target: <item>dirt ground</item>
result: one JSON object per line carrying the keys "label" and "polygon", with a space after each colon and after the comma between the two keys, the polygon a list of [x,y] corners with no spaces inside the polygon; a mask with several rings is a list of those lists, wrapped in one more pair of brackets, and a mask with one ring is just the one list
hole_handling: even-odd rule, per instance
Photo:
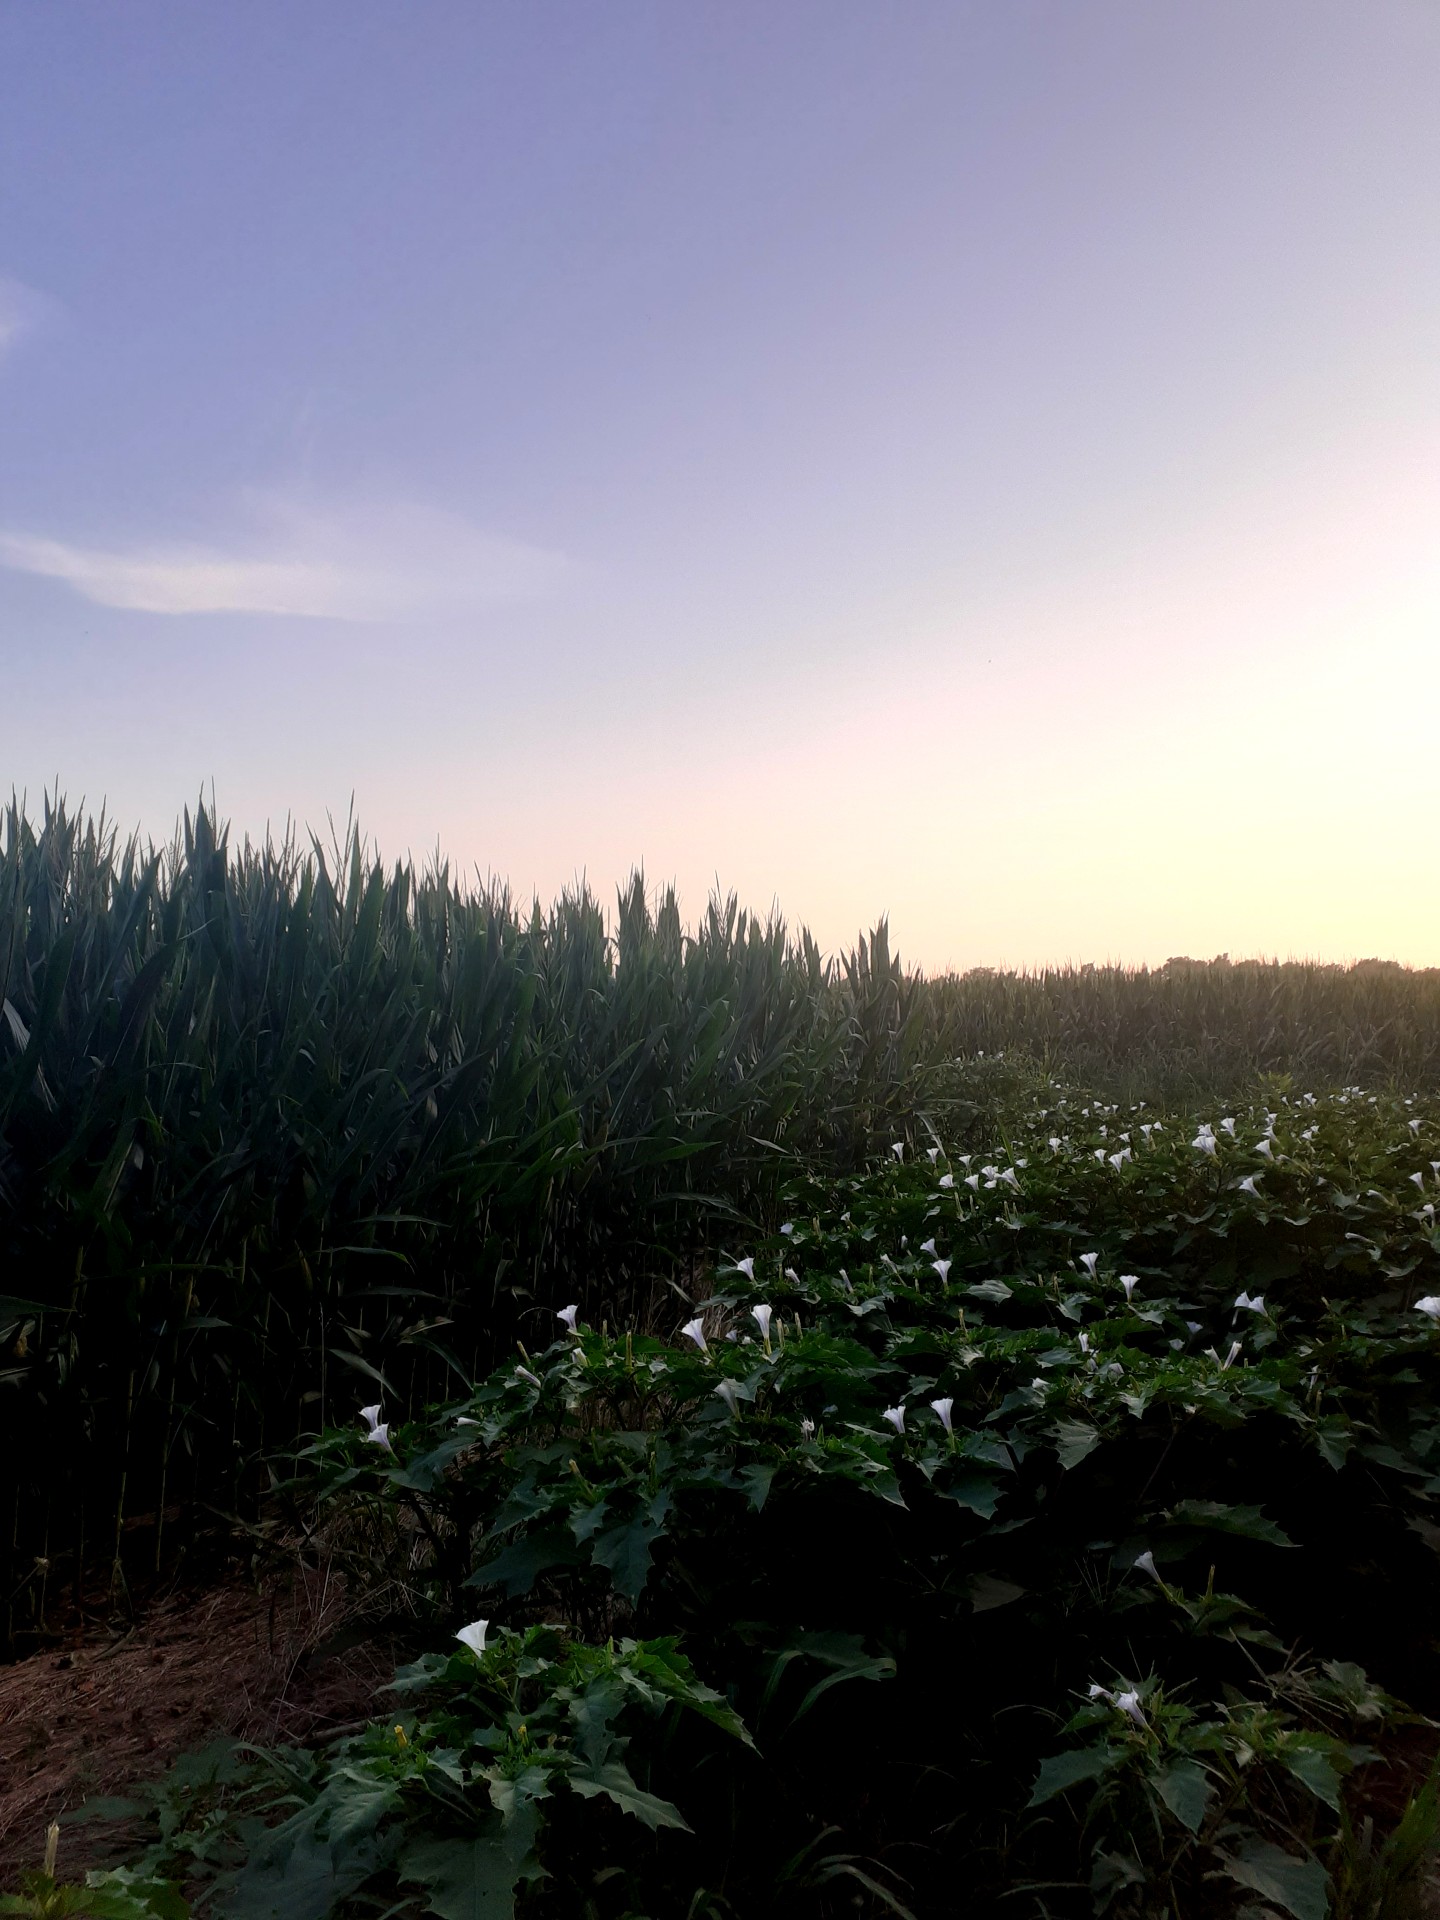
{"label": "dirt ground", "polygon": [[[160,1774],[174,1757],[225,1733],[270,1744],[322,1738],[368,1718],[376,1688],[391,1679],[400,1650],[391,1636],[350,1631],[344,1592],[324,1569],[303,1569],[260,1585],[234,1577],[221,1586],[156,1595],[130,1621],[98,1630],[77,1624],[60,1642],[0,1671],[0,1892],[15,1888],[20,1867],[40,1865],[48,1823],[82,1807],[88,1797],[118,1794],[128,1782]],[[115,1822],[63,1826],[59,1865],[62,1878],[80,1878],[87,1867],[120,1864],[140,1837]]]}

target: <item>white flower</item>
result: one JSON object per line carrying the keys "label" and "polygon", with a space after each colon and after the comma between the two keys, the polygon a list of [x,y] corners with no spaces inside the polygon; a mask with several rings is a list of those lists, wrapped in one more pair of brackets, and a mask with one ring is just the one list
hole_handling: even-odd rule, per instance
{"label": "white flower", "polygon": [[708,1351],[707,1343],[702,1318],[696,1317],[684,1325],[681,1330],[683,1336],[689,1338],[701,1352]]}
{"label": "white flower", "polygon": [[997,1175],[998,1182],[1007,1183],[1018,1191],[1020,1184],[1015,1169],[1010,1166]]}
{"label": "white flower", "polygon": [[1203,1128],[1192,1141],[1192,1147],[1213,1156],[1217,1151],[1217,1143],[1214,1134]]}
{"label": "white flower", "polygon": [[1079,1255],[1080,1264],[1085,1267],[1089,1278],[1093,1280],[1096,1276],[1099,1258],[1099,1254],[1095,1252],[1090,1252]]}
{"label": "white flower", "polygon": [[1130,1150],[1127,1148],[1107,1156],[1109,1162],[1117,1174],[1127,1159],[1131,1157]]}
{"label": "white flower", "polygon": [[1236,1297],[1235,1304],[1236,1310],[1248,1310],[1261,1315],[1265,1314],[1265,1305],[1263,1295],[1253,1296],[1243,1291]]}
{"label": "white flower", "polygon": [[1413,1118],[1406,1122],[1412,1134],[1418,1135],[1420,1129],[1421,1123],[1418,1118]]}
{"label": "white flower", "polygon": [[1092,1682],[1088,1689],[1088,1698],[1092,1700],[1103,1699],[1113,1702],[1114,1697],[1111,1691],[1101,1686],[1097,1683]]}
{"label": "white flower", "polygon": [[486,1638],[489,1621],[482,1619],[473,1622],[458,1630],[454,1637],[459,1640],[470,1650],[478,1656],[483,1655],[486,1647]]}
{"label": "white flower", "polygon": [[976,1174],[967,1174],[964,1179],[964,1184],[973,1190],[978,1192],[980,1185],[980,1175]]}
{"label": "white flower", "polygon": [[376,1444],[388,1451],[394,1452],[389,1439],[389,1424],[374,1424],[364,1438],[367,1442]]}
{"label": "white flower", "polygon": [[882,1417],[893,1426],[897,1434],[903,1435],[905,1431],[905,1407],[901,1405],[883,1410]]}
{"label": "white flower", "polygon": [[1434,1322],[1440,1323],[1440,1296],[1431,1295],[1416,1301],[1414,1310],[1426,1316]]}
{"label": "white flower", "polygon": [[940,1188],[947,1191],[953,1189],[955,1182],[953,1173],[948,1172],[940,1176],[939,1183]]}
{"label": "white flower", "polygon": [[381,1411],[381,1402],[359,1409],[359,1417],[372,1429],[377,1425]]}
{"label": "white flower", "polygon": [[1136,1557],[1133,1563],[1134,1567],[1145,1572],[1158,1582],[1161,1582],[1154,1560],[1152,1551],[1146,1550]]}
{"label": "white flower", "polygon": [[1410,1181],[1417,1185],[1417,1187],[1423,1194],[1423,1172],[1414,1172],[1409,1177]]}
{"label": "white flower", "polygon": [[759,1304],[751,1309],[752,1316],[760,1328],[762,1338],[768,1346],[773,1308],[768,1304]]}
{"label": "white flower", "polygon": [[1120,1276],[1120,1283],[1125,1293],[1127,1303],[1133,1300],[1134,1290],[1138,1283],[1138,1276],[1130,1275]]}
{"label": "white flower", "polygon": [[1221,1364],[1223,1370],[1227,1370],[1241,1355],[1243,1349],[1239,1341],[1233,1343],[1225,1359]]}
{"label": "white flower", "polygon": [[807,1417],[801,1420],[801,1429],[802,1437],[807,1441],[813,1438],[816,1430],[814,1421]]}
{"label": "white flower", "polygon": [[953,1397],[946,1397],[936,1399],[929,1403],[939,1419],[947,1435],[953,1436]]}
{"label": "white flower", "polygon": [[792,1267],[785,1267],[783,1277],[795,1285],[799,1285],[799,1276],[797,1270]]}
{"label": "white flower", "polygon": [[895,1142],[891,1144],[890,1150],[898,1162],[903,1162],[904,1152],[904,1146],[903,1142]]}
{"label": "white flower", "polygon": [[1243,1178],[1238,1184],[1238,1190],[1247,1193],[1253,1197],[1259,1197],[1256,1182],[1257,1176],[1250,1175]]}
{"label": "white flower", "polygon": [[724,1401],[732,1417],[738,1417],[737,1404],[737,1390],[733,1382],[727,1379],[722,1379],[715,1387],[714,1392]]}
{"label": "white flower", "polygon": [[1236,1130],[1236,1120],[1232,1117],[1222,1118],[1221,1125],[1222,1129],[1225,1131],[1233,1138]]}
{"label": "white flower", "polygon": [[516,1369],[517,1377],[529,1383],[538,1389],[542,1387],[542,1382],[531,1370],[521,1364]]}
{"label": "white flower", "polygon": [[1273,1161],[1273,1146],[1270,1138],[1266,1137],[1257,1142],[1255,1150]]}
{"label": "white flower", "polygon": [[938,1258],[931,1262],[933,1269],[938,1275],[942,1285],[948,1283],[948,1276],[952,1266],[952,1261],[947,1258]]}
{"label": "white flower", "polygon": [[926,1150],[927,1156],[933,1165],[937,1162],[941,1149],[937,1146],[932,1146]]}
{"label": "white flower", "polygon": [[556,1317],[565,1325],[569,1332],[573,1334],[577,1333],[578,1304],[572,1304],[562,1309],[557,1311]]}
{"label": "white flower", "polygon": [[754,1281],[754,1260],[752,1256],[735,1262],[734,1270],[744,1274],[746,1278],[752,1282]]}
{"label": "white flower", "polygon": [[1146,1723],[1141,1707],[1138,1691],[1132,1690],[1114,1696],[1114,1706],[1128,1717],[1137,1726],[1143,1728]]}
{"label": "white flower", "polygon": [[1090,1344],[1088,1335],[1082,1330],[1078,1336],[1079,1349],[1082,1355],[1087,1355],[1090,1351]]}
{"label": "white flower", "polygon": [[782,1236],[788,1237],[793,1236],[794,1230],[794,1223],[788,1221],[781,1224],[779,1231]]}
{"label": "white flower", "polygon": [[838,1276],[844,1287],[847,1292],[853,1292],[853,1287],[847,1271],[844,1267],[838,1268]]}
{"label": "white flower", "polygon": [[933,1258],[937,1256],[938,1250],[935,1238],[933,1236],[921,1244],[920,1250]]}

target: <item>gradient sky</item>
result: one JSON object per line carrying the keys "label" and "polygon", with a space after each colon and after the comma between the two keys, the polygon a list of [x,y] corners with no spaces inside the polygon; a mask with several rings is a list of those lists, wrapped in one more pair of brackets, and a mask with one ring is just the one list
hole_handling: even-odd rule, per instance
{"label": "gradient sky", "polygon": [[356,811],[384,855],[434,850],[547,897],[583,873],[604,897],[635,863],[697,914],[715,882],[841,946],[885,912],[903,956],[927,967],[1251,953],[1440,962],[1440,9],[1433,0],[992,0],[880,7],[871,0],[207,3],[0,0],[0,775],[35,801],[57,783],[163,838],[204,783],[238,831]]}

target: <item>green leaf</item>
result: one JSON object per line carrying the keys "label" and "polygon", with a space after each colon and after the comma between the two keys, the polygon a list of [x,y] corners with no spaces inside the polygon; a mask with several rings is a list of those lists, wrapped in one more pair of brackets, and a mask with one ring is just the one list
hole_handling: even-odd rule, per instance
{"label": "green leaf", "polygon": [[1327,1920],[1329,1908],[1326,1874],[1319,1861],[1312,1856],[1292,1856],[1270,1842],[1256,1838],[1233,1855],[1219,1854],[1225,1875],[1258,1893],[1299,1920]]}
{"label": "green leaf", "polygon": [[969,1587],[969,1595],[974,1613],[979,1613],[996,1609],[1012,1603],[1027,1592],[1025,1588],[988,1573],[982,1573],[972,1580]]}
{"label": "green leaf", "polygon": [[1170,1523],[1225,1533],[1283,1547],[1292,1547],[1296,1544],[1273,1522],[1267,1519],[1259,1506],[1237,1506],[1208,1501],[1190,1500],[1179,1503],[1166,1517]]}
{"label": "green leaf", "polygon": [[490,1830],[473,1839],[424,1836],[410,1843],[398,1858],[400,1878],[426,1888],[427,1912],[444,1920],[514,1920],[516,1889],[524,1862],[505,1842],[497,1819]]}
{"label": "green leaf", "polygon": [[596,1536],[592,1550],[594,1564],[607,1569],[618,1592],[631,1601],[637,1600],[647,1581],[651,1565],[651,1551],[657,1532],[646,1515],[640,1514],[628,1521],[605,1529]]}
{"label": "green leaf", "polygon": [[583,1797],[605,1796],[653,1830],[662,1827],[692,1831],[674,1804],[642,1791],[622,1764],[612,1763],[591,1774],[573,1773],[568,1777],[571,1788]]}
{"label": "green leaf", "polygon": [[1326,1805],[1339,1812],[1341,1775],[1331,1754],[1320,1747],[1298,1744],[1285,1750],[1279,1755],[1286,1768]]}
{"label": "green leaf", "polygon": [[1125,1757],[1125,1749],[1108,1746],[1063,1752],[1048,1758],[1042,1762],[1027,1806],[1033,1809],[1077,1784],[1099,1778]]}
{"label": "green leaf", "polygon": [[549,1529],[519,1537],[492,1559],[475,1570],[464,1583],[469,1587],[503,1586],[510,1599],[528,1593],[540,1576],[555,1569],[583,1564],[588,1556],[566,1531]]}
{"label": "green leaf", "polygon": [[1194,1761],[1179,1758],[1157,1776],[1156,1787],[1161,1799],[1171,1812],[1191,1834],[1198,1834],[1209,1802],[1213,1794],[1213,1786],[1204,1768]]}
{"label": "green leaf", "polygon": [[993,1516],[1000,1494],[1000,1488],[995,1481],[982,1474],[957,1474],[944,1490],[945,1496],[980,1517],[987,1519]]}
{"label": "green leaf", "polygon": [[777,1462],[754,1462],[739,1470],[738,1479],[749,1500],[751,1507],[757,1512],[763,1509],[777,1469]]}
{"label": "green leaf", "polygon": [[1055,1427],[1056,1447],[1062,1469],[1069,1471],[1087,1457],[1100,1443],[1101,1437],[1097,1429],[1081,1421],[1060,1420]]}

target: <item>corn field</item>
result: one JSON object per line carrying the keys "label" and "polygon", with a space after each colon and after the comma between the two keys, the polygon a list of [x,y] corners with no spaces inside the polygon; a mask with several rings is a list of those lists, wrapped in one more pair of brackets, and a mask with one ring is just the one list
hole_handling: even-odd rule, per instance
{"label": "corn field", "polygon": [[156,1567],[199,1510],[251,1514],[266,1484],[265,1462],[382,1391],[396,1409],[458,1389],[573,1300],[591,1323],[650,1323],[713,1248],[765,1219],[796,1164],[845,1171],[947,1104],[955,1125],[983,1099],[968,1062],[983,1052],[1096,1084],[1163,1074],[1216,1088],[1265,1072],[1434,1086],[1440,1076],[1440,973],[1228,964],[923,979],[902,969],[882,925],[837,964],[808,937],[719,901],[687,932],[672,892],[651,899],[636,875],[611,921],[585,890],[525,914],[501,886],[461,887],[444,867],[380,866],[351,826],[335,843],[236,845],[203,806],[158,850],[53,801],[37,823],[12,802],[0,857],[0,1360],[5,1446],[0,1481],[0,1564],[8,1645],[38,1629],[62,1588],[94,1569]]}

